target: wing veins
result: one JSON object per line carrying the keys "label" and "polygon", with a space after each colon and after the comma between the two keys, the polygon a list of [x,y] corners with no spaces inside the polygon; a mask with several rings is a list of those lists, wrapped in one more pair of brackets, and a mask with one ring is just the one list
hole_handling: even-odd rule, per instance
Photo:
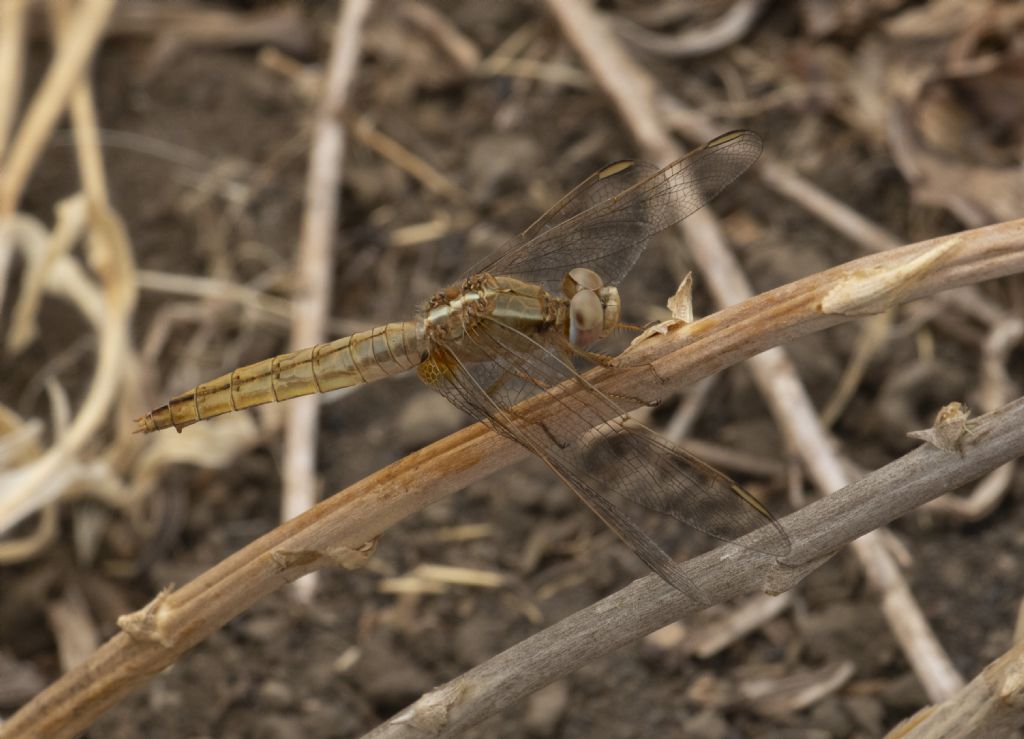
{"label": "wing veins", "polygon": [[[536,454],[621,540],[625,542],[644,563],[673,587],[699,602],[706,604],[707,600],[699,587],[684,573],[683,568],[625,514],[588,484],[582,481],[574,474],[577,470],[560,468],[546,451],[543,444],[537,444],[524,428],[515,426],[508,419],[507,409],[487,393],[452,347],[446,347],[461,371],[448,375],[443,386],[435,383],[433,387],[451,400],[454,392],[465,398],[468,394],[476,397],[476,401],[469,400],[465,405],[452,401],[457,405]],[[486,405],[498,411],[493,415],[483,410]],[[546,389],[541,392],[551,393]]]}
{"label": "wing veins", "polygon": [[[621,408],[546,346],[527,334],[490,317],[489,322],[499,325],[547,356],[555,366],[540,362],[528,353],[516,351],[510,346],[485,351],[506,371],[511,353],[526,366],[515,370],[532,377],[538,377],[552,388],[571,378],[581,384],[583,391],[544,391],[562,410],[577,419],[577,426],[569,436],[568,443],[587,434],[597,434],[610,443],[616,464],[629,469],[631,475],[640,479],[646,489],[627,483],[614,488],[623,497],[651,510],[667,515],[705,534],[724,541],[732,541],[750,531],[771,523],[777,533],[769,548],[755,550],[774,555],[785,554],[789,549],[788,536],[767,510],[737,483],[684,450],[668,442],[643,425],[632,422],[628,424],[619,419],[624,413]],[[565,449],[558,443],[560,452],[553,455],[556,465],[570,467],[597,487],[608,487],[610,477],[598,476],[587,470],[586,448]],[[615,440],[625,440],[626,452],[614,448]],[[491,332],[479,332],[484,339],[498,343]],[[717,510],[722,504],[739,508],[723,513]],[[695,512],[700,507],[707,508],[703,516]],[[649,463],[651,451],[655,463]],[[544,410],[545,417],[554,415]]]}
{"label": "wing veins", "polygon": [[[600,274],[607,284],[616,284],[633,265],[654,234],[684,219],[706,204],[755,162],[761,151],[760,138],[750,131],[736,131],[720,136],[652,174],[650,165],[636,163],[605,178],[599,176],[611,167],[604,168],[582,182],[518,237],[473,269],[478,272],[513,276],[549,287],[556,287],[567,267],[590,267]],[[638,226],[639,233],[627,237],[612,232],[618,216],[636,207],[636,213],[624,222]],[[645,177],[597,203],[589,200],[637,173]],[[588,206],[543,230],[549,222],[582,204]],[[584,231],[603,224],[605,233],[583,238]],[[570,252],[563,258],[557,257],[562,251]]]}

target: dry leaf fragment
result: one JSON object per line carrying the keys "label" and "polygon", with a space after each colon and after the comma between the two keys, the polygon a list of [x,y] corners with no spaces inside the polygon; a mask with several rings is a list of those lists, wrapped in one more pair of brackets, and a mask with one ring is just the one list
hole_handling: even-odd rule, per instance
{"label": "dry leaf fragment", "polygon": [[667,306],[672,314],[672,318],[655,324],[647,328],[631,342],[630,347],[638,344],[656,335],[664,335],[680,327],[693,322],[692,293],[692,287],[693,281],[692,272],[688,272],[678,287],[676,292],[667,302]]}
{"label": "dry leaf fragment", "polygon": [[292,550],[281,548],[275,549],[270,555],[276,567],[283,572],[294,569],[304,570],[308,566],[321,560],[326,560],[345,569],[353,570],[364,567],[376,549],[379,537],[375,538],[355,548],[341,545],[319,549]]}
{"label": "dry leaf fragment", "polygon": [[673,318],[681,321],[685,323],[692,323],[694,319],[692,300],[692,295],[693,279],[692,272],[688,272],[678,287],[676,292],[667,302],[667,306],[671,312]]}
{"label": "dry leaf fragment", "polygon": [[417,566],[410,572],[411,576],[448,584],[474,587],[493,588],[502,587],[510,582],[508,576],[502,573],[475,568],[461,567],[425,563]]}
{"label": "dry leaf fragment", "polygon": [[321,559],[323,555],[319,552],[314,550],[291,550],[279,548],[271,552],[271,558],[276,568],[288,576],[288,571],[297,568],[303,568]]}

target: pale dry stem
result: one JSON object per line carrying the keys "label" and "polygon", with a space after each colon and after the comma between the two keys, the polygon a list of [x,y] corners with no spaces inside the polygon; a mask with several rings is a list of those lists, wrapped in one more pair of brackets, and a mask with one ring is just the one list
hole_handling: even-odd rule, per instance
{"label": "pale dry stem", "polygon": [[[72,472],[80,461],[79,452],[94,439],[97,430],[107,421],[111,407],[118,394],[130,351],[128,321],[134,305],[133,266],[127,236],[118,216],[109,208],[99,149],[97,128],[88,79],[79,79],[84,68],[68,71],[73,63],[82,64],[91,57],[111,8],[105,0],[82,1],[73,20],[70,16],[74,9],[66,3],[52,3],[58,52],[40,92],[35,96],[10,153],[11,166],[0,175],[0,205],[12,245],[16,243],[19,222],[28,222],[13,215],[27,175],[60,112],[69,104],[75,135],[90,219],[77,225],[78,233],[64,235],[70,241],[86,236],[86,256],[102,286],[101,295],[82,299],[81,310],[90,318],[99,341],[97,363],[92,382],[77,416],[49,449],[28,464],[3,473],[6,480],[0,505],[0,533],[8,530],[19,521],[57,499],[75,480]],[[51,251],[37,259],[56,274],[58,264],[74,271],[69,259]],[[86,278],[77,283],[83,295],[95,296],[97,288]],[[22,235],[39,234],[40,228],[21,229]],[[23,311],[18,318],[24,322],[32,317]],[[91,40],[92,46],[83,46],[83,40]]]}
{"label": "pale dry stem", "polygon": [[7,146],[20,101],[26,42],[25,30],[29,0],[8,0],[0,6],[0,162],[3,162],[7,153]]}
{"label": "pale dry stem", "polygon": [[765,5],[764,0],[737,0],[714,21],[673,34],[652,31],[624,18],[615,18],[616,30],[626,39],[643,50],[656,55],[672,58],[686,58],[711,54],[736,42],[750,31]]}
{"label": "pale dry stem", "polygon": [[[291,344],[296,347],[312,346],[323,342],[330,309],[331,280],[334,270],[333,247],[338,221],[339,198],[345,145],[345,133],[339,114],[346,108],[361,51],[362,28],[371,7],[370,0],[351,0],[346,2],[336,25],[321,101],[314,128],[306,181],[305,202],[296,269],[298,287],[292,301]],[[313,395],[296,399],[286,407],[281,512],[282,520],[287,520],[312,507],[318,497],[315,454],[318,447],[319,399]],[[296,584],[295,593],[302,600],[311,599],[316,583],[315,575]]]}
{"label": "pale dry stem", "polygon": [[471,200],[470,195],[427,161],[393,138],[378,129],[369,118],[362,116],[356,117],[348,116],[348,128],[355,139],[392,163],[432,192],[447,199],[457,205],[463,205]]}
{"label": "pale dry stem", "polygon": [[115,5],[114,0],[84,0],[78,4],[69,25],[75,29],[62,44],[57,56],[49,67],[38,92],[33,98],[13,140],[4,169],[0,176],[0,217],[7,217],[15,212],[29,175],[66,106],[73,87],[79,82],[101,39],[104,28]]}
{"label": "pale dry stem", "polygon": [[[118,217],[109,207],[97,120],[87,78],[70,87],[56,85],[69,66],[68,55],[87,59],[93,53],[80,47],[82,37],[98,39],[92,28],[106,8],[105,3],[51,1],[48,8],[58,42],[48,79],[28,107],[31,112],[70,109],[70,119],[84,193],[73,195],[56,206],[57,222],[52,232],[33,216],[11,211],[0,229],[0,261],[20,251],[25,266],[7,340],[8,348],[18,351],[35,336],[38,311],[44,297],[58,297],[70,303],[85,319],[90,329],[82,339],[96,342],[98,358],[91,384],[77,413],[72,412],[61,387],[52,375],[58,363],[42,371],[37,383],[45,387],[51,402],[53,443],[45,450],[39,442],[44,426],[36,420],[7,423],[0,451],[0,531],[6,531],[35,512],[41,514],[36,528],[17,539],[6,537],[0,544],[0,562],[13,562],[36,556],[56,535],[56,501],[85,493],[121,509],[142,497],[156,482],[163,465],[189,462],[205,466],[221,466],[253,443],[256,435],[251,418],[240,416],[241,423],[212,429],[201,437],[223,436],[200,445],[169,442],[145,447],[128,433],[126,406],[141,407],[138,362],[127,332],[137,287],[128,238]],[[29,131],[27,118],[9,155],[13,161],[35,161],[19,147],[37,148],[46,131]],[[0,167],[1,192],[18,193],[24,184],[14,179],[18,171]],[[105,445],[94,443],[113,416],[116,421],[114,438]],[[74,248],[85,239],[84,256],[92,271],[84,269]],[[18,440],[30,436],[37,441],[30,454],[19,452],[28,448]],[[23,42],[0,33],[0,45]],[[51,116],[36,113],[35,124]],[[5,201],[4,206],[15,210],[17,202]],[[2,47],[0,56],[10,57],[10,49]],[[0,293],[6,285],[6,277],[0,275]],[[7,409],[0,407],[0,413],[15,418]]]}
{"label": "pale dry stem", "polygon": [[291,314],[291,305],[287,299],[257,290],[243,284],[214,278],[149,270],[139,270],[137,274],[140,289],[180,296],[185,296],[207,300],[231,301],[269,323],[281,326],[288,325]]}
{"label": "pale dry stem", "polygon": [[400,13],[420,30],[429,35],[450,60],[456,64],[460,70],[467,74],[473,73],[481,62],[482,52],[475,41],[456,27],[447,15],[429,5],[413,2],[402,4],[399,9]]}

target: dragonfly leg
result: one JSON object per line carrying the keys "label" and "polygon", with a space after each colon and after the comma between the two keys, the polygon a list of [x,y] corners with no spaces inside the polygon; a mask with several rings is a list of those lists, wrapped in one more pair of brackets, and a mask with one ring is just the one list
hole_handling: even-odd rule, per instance
{"label": "dragonfly leg", "polygon": [[576,355],[584,358],[596,365],[607,368],[616,366],[616,358],[613,356],[581,349],[575,346],[574,351]]}
{"label": "dragonfly leg", "polygon": [[[570,361],[572,356],[580,357],[596,365],[606,368],[623,368],[616,357],[586,350],[566,340],[560,347],[564,354],[566,359]],[[611,397],[633,405],[640,405],[652,407],[659,405],[661,399],[648,400],[640,397],[617,394],[610,394]],[[656,375],[660,385],[665,383],[650,363],[635,364],[636,367],[645,366]]]}
{"label": "dragonfly leg", "polygon": [[635,333],[639,334],[646,330],[645,327],[634,324],[620,322],[616,324],[616,329],[621,329]]}
{"label": "dragonfly leg", "polygon": [[615,357],[597,352],[590,351],[579,346],[573,343],[563,336],[556,337],[556,346],[560,351],[562,359],[570,364],[573,357],[578,357],[586,360],[595,365],[608,368],[615,366]]}
{"label": "dragonfly leg", "polygon": [[[522,381],[532,385],[543,391],[549,388],[536,378],[516,368],[510,367],[508,372],[491,384],[487,389],[488,395],[499,389],[507,383],[509,379],[514,377]],[[569,447],[572,442],[559,439],[549,426],[541,420],[538,425],[551,442],[561,449],[565,449]]]}

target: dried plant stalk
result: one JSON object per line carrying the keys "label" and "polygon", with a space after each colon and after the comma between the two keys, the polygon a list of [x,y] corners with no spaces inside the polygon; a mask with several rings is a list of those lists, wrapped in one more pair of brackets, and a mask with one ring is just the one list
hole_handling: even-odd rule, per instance
{"label": "dried plant stalk", "polygon": [[7,475],[0,504],[0,532],[5,531],[64,491],[52,483],[73,466],[83,449],[96,438],[97,430],[106,423],[123,384],[134,385],[124,377],[135,369],[128,328],[136,293],[132,254],[127,232],[118,214],[109,205],[91,85],[80,65],[91,56],[95,46],[112,6],[107,0],[91,0],[81,3],[76,13],[65,3],[51,3],[58,49],[50,72],[29,108],[11,152],[11,169],[0,174],[0,228],[14,229],[20,221],[19,217],[3,218],[9,208],[12,212],[23,187],[28,168],[33,163],[58,114],[69,106],[89,218],[85,232],[87,258],[103,289],[98,311],[83,310],[91,319],[98,338],[97,362],[92,383],[76,416],[54,445],[37,459]]}
{"label": "dried plant stalk", "polygon": [[[331,279],[334,269],[333,244],[338,222],[342,161],[345,150],[345,130],[337,114],[346,107],[361,49],[361,31],[371,6],[369,0],[353,0],[346,3],[335,27],[333,43],[310,151],[297,268],[298,287],[293,298],[291,340],[293,347],[302,348],[323,342],[330,309]],[[316,453],[319,418],[319,398],[302,396],[286,408],[281,519],[287,520],[310,508],[317,499]],[[296,584],[295,594],[304,601],[311,598],[316,586],[315,576]]]}
{"label": "dried plant stalk", "polygon": [[62,43],[59,52],[27,110],[11,146],[9,159],[5,163],[5,171],[0,174],[0,217],[7,217],[14,213],[30,174],[59,117],[63,113],[72,89],[78,82],[97,48],[104,29],[115,4],[113,0],[88,0],[79,4],[72,19],[68,19],[68,26],[75,29]]}

